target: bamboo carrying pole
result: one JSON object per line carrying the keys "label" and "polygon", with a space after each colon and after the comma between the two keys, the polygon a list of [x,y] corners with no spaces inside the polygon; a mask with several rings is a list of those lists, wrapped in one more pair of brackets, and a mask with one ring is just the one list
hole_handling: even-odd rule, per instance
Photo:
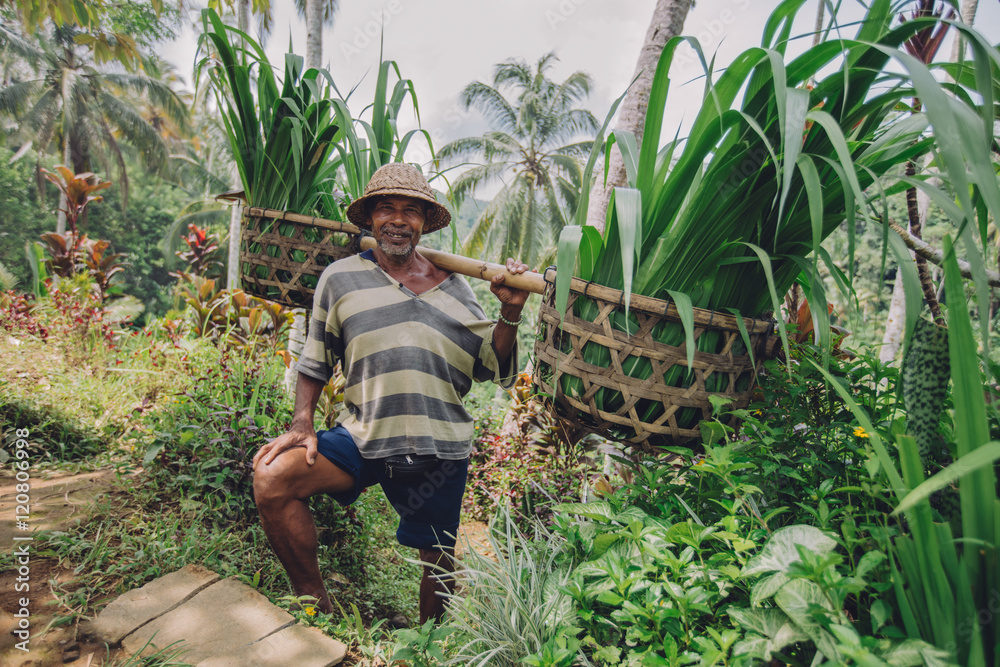
{"label": "bamboo carrying pole", "polygon": [[[467,276],[489,281],[496,275],[507,273],[505,266],[489,262],[479,261],[462,256],[418,246],[418,252],[436,266],[442,269]],[[252,207],[248,207],[243,211],[248,216],[281,219],[354,235],[360,235],[364,230],[350,223],[335,221],[278,210]],[[508,286],[538,294],[544,293],[546,284],[543,275],[536,272],[526,272],[522,274],[508,275],[505,282]],[[371,236],[361,238],[360,245],[362,250],[374,248],[377,244]]]}
{"label": "bamboo carrying pole", "polygon": [[[488,281],[497,275],[506,273],[506,266],[418,246],[418,252],[436,266],[445,270]],[[284,220],[359,236],[364,231],[351,223],[336,221],[284,211],[255,207],[245,207],[244,215]],[[536,272],[528,272],[513,275],[507,274],[506,285],[538,294],[544,294],[548,282],[555,282],[555,269],[549,268],[544,275]],[[629,307],[652,314],[679,319],[680,315],[672,301],[665,301],[642,295],[632,294],[629,299]],[[621,291],[596,284],[574,277],[571,281],[571,290],[606,301],[623,303],[624,296]],[[737,331],[738,326],[736,317],[730,314],[696,308],[693,311],[695,325],[713,327]],[[769,319],[745,318],[744,323],[749,335],[771,330],[772,324]],[[376,241],[370,236],[361,237],[360,248],[364,250],[376,247]]]}

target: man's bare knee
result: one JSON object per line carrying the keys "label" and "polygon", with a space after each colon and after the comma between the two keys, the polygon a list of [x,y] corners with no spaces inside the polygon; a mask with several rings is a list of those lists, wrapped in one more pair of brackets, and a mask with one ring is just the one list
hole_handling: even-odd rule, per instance
{"label": "man's bare knee", "polygon": [[253,480],[254,495],[258,506],[282,503],[294,498],[295,486],[292,482],[290,451],[276,457],[270,464],[259,464],[255,470]]}

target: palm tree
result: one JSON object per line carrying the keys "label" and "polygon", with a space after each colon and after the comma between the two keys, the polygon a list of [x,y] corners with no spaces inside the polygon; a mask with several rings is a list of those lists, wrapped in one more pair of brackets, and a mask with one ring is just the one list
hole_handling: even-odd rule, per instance
{"label": "palm tree", "polygon": [[306,21],[307,33],[306,64],[308,68],[321,68],[323,45],[322,30],[323,26],[332,26],[337,12],[339,8],[340,0],[295,0],[297,11]]}
{"label": "palm tree", "polygon": [[[641,143],[654,73],[665,44],[672,38],[682,33],[686,18],[693,4],[693,0],[657,0],[653,12],[628,91],[621,105],[615,130],[634,133],[637,143]],[[627,185],[627,173],[622,155],[618,147],[614,146],[611,151],[607,169],[607,179],[595,178],[590,197],[587,224],[604,231],[607,210],[614,188]],[[821,11],[827,0],[820,0]]]}
{"label": "palm tree", "polygon": [[481,186],[498,181],[504,185],[479,217],[464,244],[464,253],[476,257],[501,251],[500,257],[516,256],[535,268],[551,260],[555,241],[559,232],[572,217],[579,199],[582,174],[581,158],[588,156],[592,144],[589,140],[569,142],[596,133],[599,123],[589,111],[577,107],[589,95],[591,84],[590,76],[577,70],[558,85],[545,76],[557,60],[553,52],[540,57],[533,69],[521,59],[511,59],[496,65],[492,85],[476,81],[466,86],[459,98],[466,109],[473,107],[481,111],[494,128],[481,136],[459,139],[444,146],[437,155],[441,160],[456,160],[481,156],[482,161],[461,174],[452,185],[452,195],[457,205]]}
{"label": "palm tree", "polygon": [[[98,164],[105,173],[115,172],[125,203],[128,183],[125,162],[125,152],[132,148],[148,170],[161,170],[168,165],[169,146],[157,129],[144,118],[143,102],[155,105],[161,117],[182,129],[187,127],[187,109],[178,95],[165,83],[140,72],[129,72],[117,63],[95,64],[92,49],[75,41],[80,29],[66,25],[25,38],[12,23],[0,22],[0,44],[9,55],[24,61],[28,75],[8,83],[0,92],[0,111],[14,116],[16,127],[12,139],[25,147],[31,143],[39,153],[55,153],[61,156],[62,163],[77,173],[97,170]],[[61,211],[57,231],[65,231],[65,218]]]}

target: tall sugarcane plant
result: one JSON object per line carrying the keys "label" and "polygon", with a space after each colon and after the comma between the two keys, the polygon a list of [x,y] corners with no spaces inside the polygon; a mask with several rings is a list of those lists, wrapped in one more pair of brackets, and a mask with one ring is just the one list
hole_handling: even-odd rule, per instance
{"label": "tall sugarcane plant", "polygon": [[332,83],[326,70],[304,69],[303,57],[291,53],[285,54],[284,73],[280,87],[273,68],[261,46],[245,33],[223,23],[214,10],[206,9],[202,13],[204,31],[199,40],[199,50],[206,54],[195,66],[199,81],[201,72],[206,72],[211,81],[249,205],[307,213],[315,208],[319,195],[315,186],[318,174],[325,167],[338,131],[334,116],[334,105],[328,94]]}
{"label": "tall sugarcane plant", "polygon": [[[744,51],[715,79],[707,64],[704,102],[686,140],[660,141],[674,50],[686,39],[706,63],[697,40],[679,37],[668,42],[657,65],[641,147],[631,133],[615,133],[606,144],[617,143],[625,159],[630,187],[616,189],[603,236],[593,227],[566,228],[557,281],[557,307],[564,311],[568,286],[559,287],[575,259],[577,277],[626,291],[674,301],[683,318],[696,306],[755,318],[778,310],[780,296],[801,276],[813,304],[814,324],[824,344],[829,340],[826,299],[819,264],[822,260],[846,292],[850,282],[820,245],[827,235],[846,221],[852,267],[856,217],[887,219],[884,193],[897,181],[932,190],[923,177],[905,177],[900,166],[932,151],[966,212],[977,210],[969,197],[1000,202],[1000,193],[989,155],[993,113],[991,71],[998,61],[997,51],[972,29],[961,27],[973,50],[974,90],[966,90],[967,76],[945,90],[927,67],[899,48],[915,33],[938,19],[918,19],[893,27],[896,8],[889,0],[874,0],[853,39],[830,39],[789,60],[786,53],[792,23],[805,0],[784,0],[768,20],[761,47]],[[661,343],[686,346],[689,362],[696,351],[717,352],[719,336],[706,331],[695,342],[692,325],[665,324],[654,331]],[[915,282],[906,292],[919,298],[917,279],[900,240],[894,234],[887,245],[904,265],[904,280]],[[607,366],[608,351],[592,342],[583,350],[586,362]],[[686,386],[691,380],[685,369],[674,366],[663,380],[670,386]],[[630,358],[624,369],[630,376],[647,378],[650,363]],[[623,401],[618,392],[606,388],[596,398],[610,412]],[[592,320],[598,306],[581,297],[574,304],[576,316]],[[579,380],[564,375],[561,389],[571,395],[579,391]],[[633,328],[626,311],[617,315],[615,326],[625,332]],[[922,112],[909,114],[908,101],[917,96],[925,103]],[[646,405],[647,419],[663,406]],[[700,414],[690,409],[682,419],[697,420]],[[787,352],[787,334],[779,320],[779,328]],[[935,199],[954,199],[937,190]]]}
{"label": "tall sugarcane plant", "polygon": [[398,64],[391,60],[380,61],[373,101],[362,110],[371,114],[370,122],[353,115],[349,105],[350,93],[343,95],[326,69],[304,69],[304,60],[293,52],[285,55],[284,75],[279,84],[273,68],[259,44],[248,35],[223,23],[212,9],[202,11],[204,32],[198,45],[207,54],[197,63],[196,72],[207,72],[214,89],[249,205],[340,218],[344,202],[360,197],[372,173],[386,162],[401,161],[415,136],[423,136],[434,157],[430,134],[419,128],[400,134],[400,115],[409,100],[419,122],[419,106],[412,81],[401,76]]}
{"label": "tall sugarcane plant", "polygon": [[[372,114],[370,122],[352,114],[347,99],[333,99],[333,107],[336,121],[341,129],[329,164],[322,175],[327,185],[336,179],[337,187],[324,187],[319,203],[320,211],[328,217],[342,218],[342,203],[362,196],[366,185],[375,171],[386,163],[402,161],[414,137],[423,136],[432,157],[434,153],[431,137],[427,131],[418,127],[401,134],[399,128],[401,114],[408,99],[419,124],[419,105],[412,81],[402,77],[397,62],[383,59],[380,63],[373,101],[364,108]],[[338,199],[335,191],[342,191],[346,198]],[[394,73],[396,82],[390,85]]]}

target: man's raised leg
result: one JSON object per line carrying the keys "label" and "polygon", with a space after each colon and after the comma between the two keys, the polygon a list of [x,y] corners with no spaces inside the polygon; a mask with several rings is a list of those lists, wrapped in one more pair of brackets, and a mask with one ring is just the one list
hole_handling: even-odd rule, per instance
{"label": "man's raised leg", "polygon": [[317,605],[321,611],[329,613],[333,608],[321,576],[318,560],[318,541],[315,522],[307,501],[311,496],[323,493],[337,493],[350,491],[356,483],[352,476],[320,454],[311,467],[306,460],[306,448],[296,447],[280,454],[269,464],[260,463],[254,473],[254,493],[263,528],[274,551],[290,577],[294,592],[298,596],[308,595],[317,598]]}

